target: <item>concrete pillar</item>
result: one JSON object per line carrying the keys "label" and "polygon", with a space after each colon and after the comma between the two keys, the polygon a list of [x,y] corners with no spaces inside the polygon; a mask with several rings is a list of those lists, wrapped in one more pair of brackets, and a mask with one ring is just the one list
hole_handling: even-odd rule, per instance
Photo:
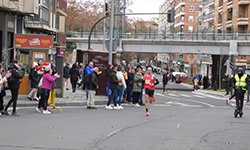
{"label": "concrete pillar", "polygon": [[56,70],[57,72],[61,77],[56,80],[56,97],[63,97],[63,69],[64,57],[62,56],[56,56]]}

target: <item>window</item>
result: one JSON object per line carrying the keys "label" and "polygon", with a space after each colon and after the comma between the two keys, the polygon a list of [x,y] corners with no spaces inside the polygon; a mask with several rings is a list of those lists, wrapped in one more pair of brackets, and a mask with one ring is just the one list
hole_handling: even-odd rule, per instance
{"label": "window", "polygon": [[238,8],[236,8],[236,18],[238,14]]}
{"label": "window", "polygon": [[190,2],[194,2],[194,0],[189,0]]}
{"label": "window", "polygon": [[188,32],[193,32],[193,26],[188,26]]}
{"label": "window", "polygon": [[193,16],[189,16],[189,22],[193,22],[194,18]]}
{"label": "window", "polygon": [[192,6],[189,6],[189,12],[194,12],[194,6],[190,5]]}
{"label": "window", "polygon": [[185,7],[183,5],[181,8],[182,13],[183,12],[185,11]]}
{"label": "window", "polygon": [[184,16],[182,16],[181,19],[182,22],[184,22]]}

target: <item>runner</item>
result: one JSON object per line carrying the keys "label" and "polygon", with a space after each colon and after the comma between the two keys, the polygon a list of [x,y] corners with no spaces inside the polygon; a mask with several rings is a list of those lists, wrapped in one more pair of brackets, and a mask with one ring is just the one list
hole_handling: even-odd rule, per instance
{"label": "runner", "polygon": [[146,116],[149,116],[149,114],[148,110],[149,104],[148,102],[152,103],[154,99],[153,95],[154,96],[155,85],[159,84],[159,82],[155,75],[152,73],[152,69],[151,67],[147,67],[147,73],[144,78],[145,80],[145,102]]}

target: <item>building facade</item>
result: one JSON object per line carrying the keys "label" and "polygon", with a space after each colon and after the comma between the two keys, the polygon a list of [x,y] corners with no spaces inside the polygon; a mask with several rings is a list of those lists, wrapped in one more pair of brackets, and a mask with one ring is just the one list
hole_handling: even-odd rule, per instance
{"label": "building facade", "polygon": [[[167,14],[160,14],[159,17],[159,33],[172,33],[173,31],[173,23],[167,21]],[[167,13],[169,10],[174,9],[175,0],[165,0],[161,6],[160,4],[159,11],[161,13]]]}
{"label": "building facade", "polygon": [[198,13],[196,9],[197,4],[198,6],[198,1],[196,0],[175,0],[175,5],[174,9],[175,11],[174,24],[174,28],[175,32],[180,33],[178,32],[191,33],[196,32],[197,25],[195,21],[198,15]]}
{"label": "building facade", "polygon": [[250,14],[249,5],[249,0],[215,0],[214,22],[215,27],[215,31],[218,33],[224,33],[222,32],[229,33],[235,33],[233,32],[241,33],[245,33],[249,31],[250,29],[249,25],[250,21],[249,18]]}

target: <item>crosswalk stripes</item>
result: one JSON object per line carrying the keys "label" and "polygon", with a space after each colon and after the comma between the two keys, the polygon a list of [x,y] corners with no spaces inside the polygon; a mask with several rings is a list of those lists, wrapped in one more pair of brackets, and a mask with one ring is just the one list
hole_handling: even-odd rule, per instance
{"label": "crosswalk stripes", "polygon": [[184,94],[180,94],[180,96],[185,97],[192,97],[192,96]]}

